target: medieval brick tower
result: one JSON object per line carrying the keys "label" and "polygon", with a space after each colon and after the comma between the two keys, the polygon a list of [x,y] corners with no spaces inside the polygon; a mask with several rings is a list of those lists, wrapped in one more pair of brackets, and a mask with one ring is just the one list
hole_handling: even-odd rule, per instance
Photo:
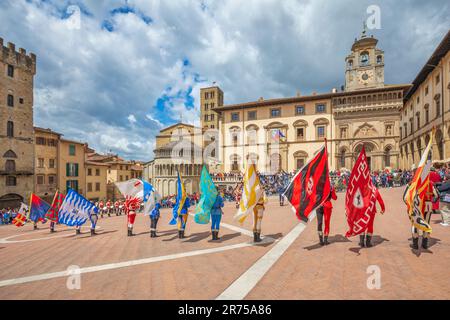
{"label": "medieval brick tower", "polygon": [[2,38],[0,38],[0,208],[15,207],[19,205],[21,201],[27,203],[30,195],[34,190],[34,140],[33,117],[33,81],[36,70],[36,56],[31,52],[28,56],[26,50],[21,48],[17,52],[13,43],[9,43],[4,47]]}

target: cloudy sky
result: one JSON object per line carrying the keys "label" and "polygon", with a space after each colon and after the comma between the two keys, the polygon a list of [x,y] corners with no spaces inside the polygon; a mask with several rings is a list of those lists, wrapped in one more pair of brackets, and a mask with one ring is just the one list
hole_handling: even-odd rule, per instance
{"label": "cloudy sky", "polygon": [[385,51],[385,83],[406,83],[411,82],[450,27],[450,3],[446,0],[421,1],[307,0],[85,0],[0,0],[0,37],[36,54],[38,59],[38,71],[35,80],[35,94],[34,113],[35,125],[53,129],[64,134],[68,138],[86,141],[99,152],[113,151],[127,158],[149,160],[153,157],[154,136],[164,126],[178,122],[182,114],[184,122],[199,125],[199,89],[215,81],[224,91],[226,104],[255,100],[262,96],[266,98],[294,96],[299,89],[304,94],[329,91],[344,84],[344,60],[355,38],[360,35],[363,23],[370,15],[366,11],[369,5],[379,5],[381,16],[381,28],[369,32],[379,39],[379,47]]}

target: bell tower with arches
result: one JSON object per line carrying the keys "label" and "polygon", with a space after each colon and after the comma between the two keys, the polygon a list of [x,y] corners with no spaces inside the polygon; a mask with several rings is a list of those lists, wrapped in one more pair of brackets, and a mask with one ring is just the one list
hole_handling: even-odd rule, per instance
{"label": "bell tower with arches", "polygon": [[346,64],[345,81],[345,91],[350,91],[373,88],[380,88],[384,87],[384,52],[376,47],[378,40],[372,36],[367,36],[367,28],[365,23],[363,30],[359,39],[356,39],[351,49],[351,53],[345,59]]}

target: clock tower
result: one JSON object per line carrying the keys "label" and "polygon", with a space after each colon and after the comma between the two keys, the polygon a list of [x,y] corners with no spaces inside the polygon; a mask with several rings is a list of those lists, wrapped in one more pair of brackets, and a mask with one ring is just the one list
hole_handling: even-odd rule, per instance
{"label": "clock tower", "polygon": [[366,25],[364,25],[363,31],[359,39],[356,39],[352,47],[351,52],[346,58],[345,91],[350,91],[373,88],[379,88],[384,87],[384,53],[385,52],[375,47],[379,41],[372,36],[368,37],[366,34]]}

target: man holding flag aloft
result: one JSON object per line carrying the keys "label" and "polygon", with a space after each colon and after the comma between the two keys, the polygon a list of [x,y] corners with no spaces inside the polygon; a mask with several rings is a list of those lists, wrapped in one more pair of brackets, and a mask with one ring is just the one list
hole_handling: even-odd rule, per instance
{"label": "man holding flag aloft", "polygon": [[385,209],[384,203],[377,189],[373,184],[368,165],[364,145],[352,170],[346,194],[346,212],[347,222],[349,226],[349,231],[346,232],[346,237],[360,235],[360,247],[372,247],[371,241],[373,233],[373,226],[375,215],[377,210],[376,205],[377,201],[380,205],[382,214],[384,213]]}
{"label": "man holding flag aloft", "polygon": [[234,218],[242,224],[249,215],[253,212],[253,226],[254,242],[261,242],[261,224],[265,207],[263,206],[267,201],[265,194],[260,182],[259,176],[257,172],[255,164],[248,165],[244,175],[242,187],[241,197],[239,205],[239,209]]}
{"label": "man holding flag aloft", "polygon": [[298,171],[286,189],[284,195],[292,206],[298,219],[306,223],[310,220],[310,215],[314,210],[318,211],[318,226],[319,240],[321,245],[325,244],[322,231],[322,212],[325,219],[325,230],[327,237],[329,230],[329,223],[331,215],[331,204],[330,199],[335,197],[336,195],[333,196],[329,175],[328,164],[328,157],[326,143],[325,139],[325,144],[317,153],[314,158],[309,161],[305,166]]}
{"label": "man holding flag aloft", "polygon": [[186,193],[184,183],[182,182],[180,173],[178,171],[177,186],[177,190],[176,203],[173,209],[173,218],[168,224],[173,225],[177,224],[178,219],[178,234],[180,239],[184,239],[186,225],[188,216],[188,210],[190,206],[190,201]]}
{"label": "man holding flag aloft", "polygon": [[200,181],[200,185],[201,197],[196,207],[194,219],[195,222],[201,224],[207,224],[211,219],[211,228],[212,240],[219,240],[218,234],[219,232],[221,219],[223,214],[221,209],[224,205],[222,196],[219,193],[205,165],[203,165]]}
{"label": "man holding flag aloft", "polygon": [[431,156],[431,149],[433,137],[435,132],[435,128],[433,128],[431,136],[427,146],[424,151],[411,183],[406,188],[403,199],[407,206],[407,210],[412,226],[412,249],[419,250],[419,230],[423,231],[422,246],[424,249],[428,249],[428,239],[432,229],[430,225],[430,221],[432,210],[431,202],[437,200],[437,193],[430,180]]}
{"label": "man holding flag aloft", "polygon": [[149,215],[151,211],[155,208],[156,203],[160,202],[160,195],[156,191],[151,184],[143,180],[139,179],[133,179],[123,182],[117,182],[115,183],[117,187],[122,194],[126,199],[125,204],[125,208],[127,219],[128,236],[133,236],[133,229],[137,211],[141,206],[142,202],[144,206],[143,211],[144,215]]}

